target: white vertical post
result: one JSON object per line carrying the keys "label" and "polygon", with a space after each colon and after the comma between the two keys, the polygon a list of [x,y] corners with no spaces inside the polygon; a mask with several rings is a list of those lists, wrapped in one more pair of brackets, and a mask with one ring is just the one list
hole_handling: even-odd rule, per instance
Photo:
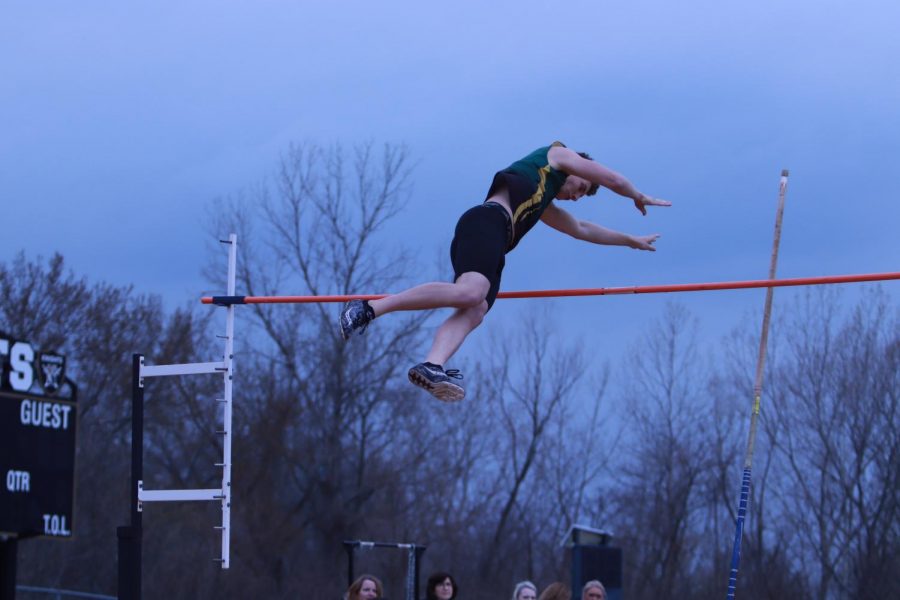
{"label": "white vertical post", "polygon": [[[231,474],[232,460],[232,395],[234,336],[234,316],[235,306],[231,304],[227,306],[224,363],[223,428],[224,432],[223,439],[222,508],[222,555],[221,562],[223,570],[229,568],[230,543]],[[229,237],[229,248],[227,293],[230,297],[235,295],[236,277],[237,236],[233,232]]]}

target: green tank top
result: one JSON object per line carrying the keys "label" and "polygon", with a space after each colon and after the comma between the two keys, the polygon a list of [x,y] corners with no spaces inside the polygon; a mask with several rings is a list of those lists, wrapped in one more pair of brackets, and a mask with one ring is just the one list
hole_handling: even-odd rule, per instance
{"label": "green tank top", "polygon": [[568,176],[565,172],[554,169],[549,164],[547,156],[550,147],[565,145],[557,141],[549,146],[540,148],[495,174],[493,181],[487,196],[489,198],[502,188],[507,188],[510,206],[513,215],[514,237],[507,252],[513,249],[524,236],[538,221],[545,210],[556,196]]}

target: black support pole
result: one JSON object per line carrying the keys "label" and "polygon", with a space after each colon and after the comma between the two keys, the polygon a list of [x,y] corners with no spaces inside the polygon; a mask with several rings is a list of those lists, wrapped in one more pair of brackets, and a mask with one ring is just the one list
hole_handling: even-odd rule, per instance
{"label": "black support pole", "polygon": [[5,540],[0,541],[0,600],[14,600],[16,592],[17,549],[18,540],[14,538],[10,538]]}
{"label": "black support pole", "polygon": [[138,482],[143,479],[143,388],[139,372],[144,355],[134,354],[132,366],[132,439],[131,468],[131,487],[129,495],[131,506],[131,525],[118,528],[118,600],[141,600],[142,566],[142,514],[138,509]]}
{"label": "black support pole", "polygon": [[422,546],[416,545],[415,550],[416,554],[415,575],[415,589],[416,597],[418,597],[419,591],[421,589],[420,584],[420,569],[422,556],[427,548],[426,546]]}
{"label": "black support pole", "polygon": [[348,557],[348,568],[347,583],[348,587],[352,584],[354,576],[354,552],[356,546],[354,542],[344,541],[343,545]]}

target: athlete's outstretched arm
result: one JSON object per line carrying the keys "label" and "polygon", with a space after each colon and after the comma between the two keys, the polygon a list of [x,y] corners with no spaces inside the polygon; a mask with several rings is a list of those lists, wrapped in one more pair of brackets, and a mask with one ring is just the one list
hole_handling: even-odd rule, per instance
{"label": "athlete's outstretched arm", "polygon": [[577,239],[597,244],[627,246],[635,249],[655,251],[654,242],[661,236],[657,234],[635,236],[615,231],[587,221],[579,220],[566,211],[551,203],[545,210],[541,217],[543,222],[553,228]]}
{"label": "athlete's outstretched arm", "polygon": [[585,159],[572,150],[562,146],[553,146],[548,153],[548,160],[551,166],[568,174],[575,175],[607,188],[620,195],[632,199],[636,207],[642,214],[646,215],[646,206],[671,206],[671,202],[651,197],[640,192],[626,177],[592,160]]}

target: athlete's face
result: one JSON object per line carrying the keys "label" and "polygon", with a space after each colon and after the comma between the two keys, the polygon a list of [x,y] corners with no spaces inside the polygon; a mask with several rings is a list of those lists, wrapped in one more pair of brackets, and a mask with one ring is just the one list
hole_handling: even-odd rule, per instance
{"label": "athlete's face", "polygon": [[575,175],[569,175],[557,194],[556,198],[562,200],[569,200],[576,201],[587,194],[592,184],[585,179]]}

